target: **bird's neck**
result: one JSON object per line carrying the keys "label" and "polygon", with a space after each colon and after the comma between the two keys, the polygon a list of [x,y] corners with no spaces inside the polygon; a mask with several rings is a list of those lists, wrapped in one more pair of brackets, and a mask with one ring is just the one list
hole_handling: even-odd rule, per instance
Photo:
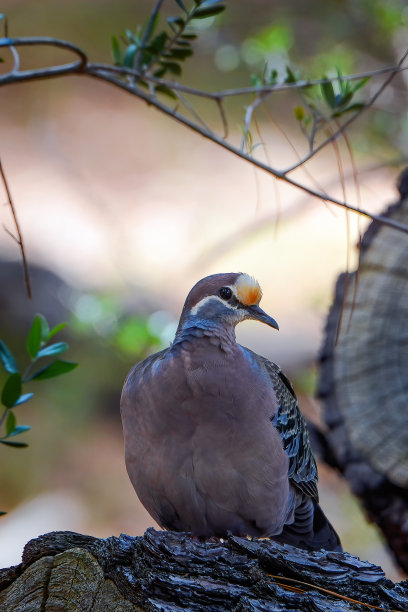
{"label": "bird's neck", "polygon": [[173,345],[185,342],[191,342],[198,339],[207,339],[212,344],[217,344],[224,352],[229,352],[237,346],[235,332],[235,326],[220,324],[204,319],[199,319],[195,318],[195,320],[185,321],[183,325],[178,328]]}

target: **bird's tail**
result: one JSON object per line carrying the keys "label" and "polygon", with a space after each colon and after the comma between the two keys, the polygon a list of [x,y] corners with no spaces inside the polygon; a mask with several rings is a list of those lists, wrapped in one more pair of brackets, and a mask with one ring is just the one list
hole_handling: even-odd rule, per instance
{"label": "bird's tail", "polygon": [[281,543],[285,543],[308,550],[318,550],[322,549],[341,552],[342,548],[339,537],[318,503],[311,498],[305,498],[302,502],[296,509],[293,523],[285,525],[281,534],[272,538]]}

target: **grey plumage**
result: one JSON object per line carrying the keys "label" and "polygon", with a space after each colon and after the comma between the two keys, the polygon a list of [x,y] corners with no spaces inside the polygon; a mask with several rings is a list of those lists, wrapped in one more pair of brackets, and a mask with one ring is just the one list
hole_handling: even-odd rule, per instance
{"label": "grey plumage", "polygon": [[144,360],[133,368],[126,379],[121,400],[127,470],[138,496],[151,515],[163,528],[188,532],[200,536],[224,536],[228,533],[256,536],[268,536],[306,548],[340,549],[339,539],[318,505],[317,472],[305,424],[290,383],[277,365],[236,343],[234,325],[248,317],[277,328],[276,322],[258,307],[261,293],[258,283],[246,275],[233,273],[208,276],[195,285],[187,297],[174,342],[170,347]]}

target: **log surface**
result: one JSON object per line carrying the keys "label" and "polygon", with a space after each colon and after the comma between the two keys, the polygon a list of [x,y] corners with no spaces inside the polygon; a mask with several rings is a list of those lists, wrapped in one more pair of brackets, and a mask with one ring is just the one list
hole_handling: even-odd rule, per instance
{"label": "log surface", "polygon": [[[348,554],[322,551],[311,553],[271,541],[231,537],[225,541],[203,542],[184,534],[149,530],[141,537],[122,536],[100,539],[70,532],[53,532],[31,541],[26,545],[21,565],[0,571],[0,610],[7,612],[70,611],[92,612],[113,611],[117,612],[146,611],[176,612],[180,610],[205,611],[269,611],[293,611],[340,612],[376,609],[408,611],[408,582],[394,584],[386,578],[381,568]],[[365,606],[341,597],[362,601]]]}

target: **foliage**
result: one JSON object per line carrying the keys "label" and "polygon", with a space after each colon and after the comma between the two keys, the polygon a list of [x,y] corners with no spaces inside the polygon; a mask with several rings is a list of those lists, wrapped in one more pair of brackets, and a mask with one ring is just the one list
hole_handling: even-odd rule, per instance
{"label": "foliage", "polygon": [[[169,312],[159,311],[148,316],[143,314],[130,314],[124,311],[122,303],[112,296],[93,294],[82,294],[73,306],[72,328],[80,335],[91,338],[95,336],[95,332],[99,336],[122,356],[129,358],[142,359],[153,352],[162,348],[168,344],[169,336],[175,325]],[[166,331],[171,328],[170,332]]]}
{"label": "foliage", "polygon": [[[161,78],[168,74],[179,77],[182,73],[182,62],[193,55],[192,42],[198,35],[189,27],[197,20],[213,17],[225,10],[225,5],[219,0],[194,0],[194,4],[188,9],[181,0],[175,0],[181,9],[181,15],[167,17],[167,29],[160,32],[154,36],[159,18],[159,10],[154,10],[145,29],[139,27],[134,33],[127,28],[120,38],[114,35],[111,38],[111,45],[112,55],[116,66],[123,66],[129,68],[135,68],[140,74],[142,78],[137,78],[137,83],[148,88],[147,82],[143,79],[143,75],[149,75],[157,78]],[[163,93],[176,99],[174,92],[167,86],[160,84],[154,86],[155,91]],[[126,47],[123,51],[121,43]]]}
{"label": "foliage", "polygon": [[329,79],[326,75],[322,76],[323,81],[320,85],[300,93],[301,98],[304,105],[297,106],[293,109],[294,115],[299,124],[302,132],[308,140],[311,151],[314,145],[315,139],[319,129],[324,128],[329,121],[338,119],[347,113],[358,112],[365,108],[365,104],[361,101],[351,103],[357,91],[364,87],[369,80],[369,76],[353,83],[344,80],[341,69],[336,67],[337,79],[333,81]]}
{"label": "foliage", "polygon": [[43,380],[67,373],[77,367],[77,363],[55,359],[50,360],[46,359],[62,354],[68,349],[68,344],[64,342],[49,343],[67,324],[61,323],[50,329],[47,321],[43,315],[37,314],[33,321],[26,340],[26,348],[30,359],[30,363],[23,373],[8,346],[0,338],[0,358],[4,371],[8,374],[1,392],[1,402],[3,406],[3,410],[0,420],[0,443],[7,446],[17,448],[26,448],[28,443],[13,439],[31,429],[29,425],[18,425],[15,409],[27,402],[34,396],[33,392],[23,393],[23,386],[29,382]]}

